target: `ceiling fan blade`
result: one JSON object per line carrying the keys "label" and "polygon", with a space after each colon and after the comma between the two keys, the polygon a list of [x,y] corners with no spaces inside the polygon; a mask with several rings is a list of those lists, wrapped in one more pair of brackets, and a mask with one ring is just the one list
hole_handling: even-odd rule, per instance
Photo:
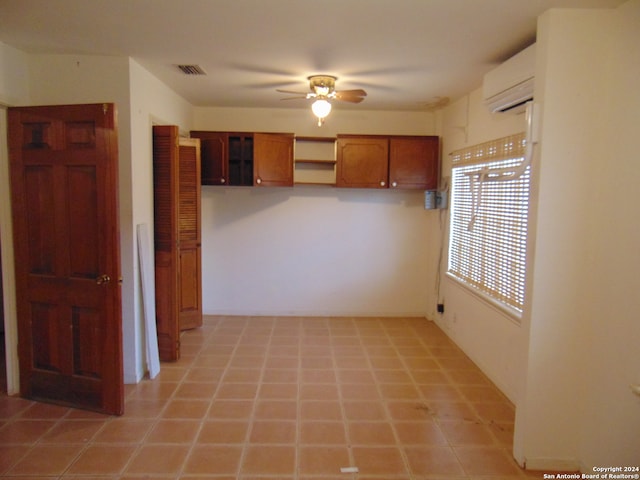
{"label": "ceiling fan blade", "polygon": [[342,96],[336,96],[336,100],[348,102],[353,103],[359,103],[363,101],[365,97],[360,97]]}
{"label": "ceiling fan blade", "polygon": [[359,103],[364,100],[364,98],[367,94],[365,90],[360,89],[352,90],[335,91],[335,98],[339,100],[344,101],[355,103]]}
{"label": "ceiling fan blade", "polygon": [[357,96],[367,96],[367,92],[365,90],[361,89],[355,89],[351,90],[340,90],[335,92],[338,94],[345,94]]}
{"label": "ceiling fan blade", "polygon": [[287,100],[302,99],[306,99],[308,98],[305,94],[304,96],[300,96],[290,97],[281,98],[280,100]]}
{"label": "ceiling fan blade", "polygon": [[304,92],[288,90],[280,89],[276,89],[277,92],[290,94],[301,95],[305,95],[305,97],[308,93],[309,92]]}

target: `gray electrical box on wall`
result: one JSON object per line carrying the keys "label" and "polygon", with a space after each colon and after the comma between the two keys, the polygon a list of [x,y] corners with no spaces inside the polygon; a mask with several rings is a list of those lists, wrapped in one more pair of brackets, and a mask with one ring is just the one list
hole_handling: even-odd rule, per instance
{"label": "gray electrical box on wall", "polygon": [[425,204],[425,209],[429,210],[431,209],[435,209],[436,207],[436,191],[430,190],[432,191],[425,191],[425,196],[424,200]]}
{"label": "gray electrical box on wall", "polygon": [[443,209],[447,208],[447,192],[445,191],[427,190],[429,191],[425,191],[425,210],[438,209]]}

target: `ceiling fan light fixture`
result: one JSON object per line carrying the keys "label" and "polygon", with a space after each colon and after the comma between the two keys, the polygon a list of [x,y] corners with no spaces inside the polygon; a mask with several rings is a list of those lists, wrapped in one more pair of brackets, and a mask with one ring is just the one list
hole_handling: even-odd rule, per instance
{"label": "ceiling fan light fixture", "polygon": [[321,98],[313,102],[312,107],[311,107],[314,114],[318,119],[318,126],[322,126],[324,120],[330,112],[332,107],[331,103],[325,99]]}
{"label": "ceiling fan light fixture", "polygon": [[308,77],[310,90],[309,92],[301,92],[281,89],[277,89],[278,92],[297,95],[293,97],[284,98],[281,100],[304,99],[314,99],[312,106],[312,110],[318,121],[318,126],[322,126],[325,118],[329,115],[332,107],[331,101],[342,101],[354,103],[361,103],[368,93],[362,89],[356,89],[336,91],[335,87],[337,77],[330,75],[313,75]]}
{"label": "ceiling fan light fixture", "polygon": [[335,84],[337,77],[329,75],[313,75],[308,77],[310,88],[313,91],[318,95],[327,95],[335,90]]}

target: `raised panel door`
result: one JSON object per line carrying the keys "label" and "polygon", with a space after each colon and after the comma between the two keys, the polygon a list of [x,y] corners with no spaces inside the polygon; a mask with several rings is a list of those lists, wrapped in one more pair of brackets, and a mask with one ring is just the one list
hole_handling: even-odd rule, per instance
{"label": "raised panel door", "polygon": [[114,414],[122,414],[124,409],[122,347],[120,267],[117,198],[117,137],[115,123],[115,106],[110,104],[9,108],[9,142],[14,233],[21,396]]}

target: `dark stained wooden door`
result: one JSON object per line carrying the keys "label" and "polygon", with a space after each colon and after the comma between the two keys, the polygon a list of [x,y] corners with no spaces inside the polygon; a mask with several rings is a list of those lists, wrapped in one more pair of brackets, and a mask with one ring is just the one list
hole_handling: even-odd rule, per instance
{"label": "dark stained wooden door", "polygon": [[113,414],[122,414],[124,402],[122,354],[121,298],[117,190],[117,136],[114,104],[109,104],[8,108],[8,126],[14,231],[21,396]]}

